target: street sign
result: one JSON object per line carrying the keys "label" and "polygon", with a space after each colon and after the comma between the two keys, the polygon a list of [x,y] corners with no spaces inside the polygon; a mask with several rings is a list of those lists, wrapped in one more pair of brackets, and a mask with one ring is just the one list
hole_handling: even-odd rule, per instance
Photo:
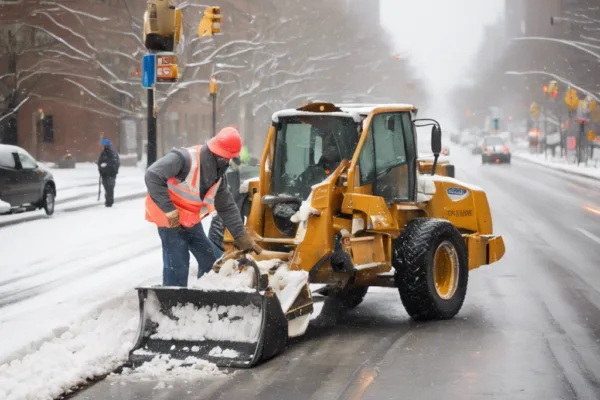
{"label": "street sign", "polygon": [[565,103],[568,105],[569,109],[574,110],[579,106],[579,98],[578,98],[576,90],[572,88],[571,88],[566,92],[565,97]]}
{"label": "street sign", "polygon": [[172,83],[178,81],[178,73],[177,56],[173,54],[158,54],[156,57],[156,83]]}
{"label": "street sign", "polygon": [[156,81],[156,55],[152,54],[148,54],[143,56],[142,63],[142,68],[141,72],[142,76],[142,86],[145,88],[152,88]]}

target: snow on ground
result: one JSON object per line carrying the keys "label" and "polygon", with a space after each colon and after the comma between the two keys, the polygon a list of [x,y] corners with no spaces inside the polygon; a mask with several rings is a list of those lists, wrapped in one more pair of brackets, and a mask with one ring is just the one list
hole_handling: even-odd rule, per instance
{"label": "snow on ground", "polygon": [[[146,381],[159,379],[163,380],[182,379],[193,379],[202,376],[213,376],[217,377],[226,375],[215,364],[192,356],[188,357],[184,360],[180,360],[172,358],[168,355],[158,355],[151,360],[134,369],[124,368],[120,375],[137,381],[141,380]],[[155,389],[163,389],[167,386],[161,380]]]}
{"label": "snow on ground", "polygon": [[111,305],[91,315],[80,323],[71,324],[64,332],[43,343],[37,351],[22,358],[0,366],[0,398],[8,400],[43,399],[52,399],[64,393],[74,386],[88,379],[109,373],[126,360],[134,339],[138,323],[137,297],[133,292],[121,300],[113,301]]}
{"label": "snow on ground", "polygon": [[600,168],[588,166],[581,164],[578,166],[574,164],[567,164],[565,160],[560,158],[546,158],[546,156],[542,154],[531,154],[523,152],[513,153],[513,157],[538,164],[555,170],[587,177],[600,180]]}
{"label": "snow on ground", "polygon": [[[77,164],[76,169],[57,169],[44,167],[52,172],[57,188],[57,193],[55,209],[55,214],[59,214],[66,209],[96,205],[104,206],[104,188],[101,189],[101,197],[98,201],[98,193],[99,177],[96,165],[91,163]],[[115,202],[118,203],[120,198],[136,195],[143,196],[146,192],[144,177],[144,171],[136,167],[121,167],[116,181],[115,192]],[[10,221],[18,221],[29,218],[34,214],[44,215],[43,209],[34,211],[0,216],[0,223]],[[0,214],[2,212],[0,205]]]}
{"label": "snow on ground", "polygon": [[[144,220],[144,200],[122,202],[119,207],[89,209],[66,214],[58,218],[44,219],[0,228],[0,241],[3,256],[0,260],[0,388],[0,399],[30,399],[49,398],[89,377],[109,372],[126,358],[138,324],[139,313],[135,286],[160,283],[162,270],[162,256],[156,227]],[[198,361],[194,366],[195,372],[210,373],[213,367]],[[197,265],[191,264],[190,281],[196,275]],[[210,221],[208,217],[202,222],[207,231]],[[160,375],[160,366],[148,370]]]}
{"label": "snow on ground", "polygon": [[5,202],[0,199],[0,213],[4,213],[10,211],[11,206],[10,204]]}

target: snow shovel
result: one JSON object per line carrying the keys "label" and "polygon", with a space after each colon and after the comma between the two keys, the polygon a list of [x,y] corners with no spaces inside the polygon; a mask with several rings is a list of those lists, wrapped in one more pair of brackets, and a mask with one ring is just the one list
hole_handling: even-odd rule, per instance
{"label": "snow shovel", "polygon": [[102,178],[103,177],[99,176],[98,194],[97,202],[98,201],[100,201],[101,193],[101,186]]}
{"label": "snow shovel", "polygon": [[[129,361],[135,367],[160,355],[168,355],[175,359],[184,360],[189,357],[207,360],[221,367],[249,368],[273,357],[285,349],[288,337],[288,323],[276,294],[267,287],[268,280],[266,276],[261,277],[257,264],[245,258],[238,260],[240,266],[244,265],[253,269],[255,273],[255,288],[249,288],[245,291],[216,290],[212,291],[194,288],[172,287],[138,287],[140,319],[136,341],[129,355]],[[225,254],[219,261],[224,261]]]}

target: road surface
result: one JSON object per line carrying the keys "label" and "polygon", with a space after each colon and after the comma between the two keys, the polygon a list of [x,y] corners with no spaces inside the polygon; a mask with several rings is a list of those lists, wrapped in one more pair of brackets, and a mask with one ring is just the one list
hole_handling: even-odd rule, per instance
{"label": "road surface", "polygon": [[397,292],[392,289],[372,289],[363,303],[334,328],[311,327],[306,337],[291,345],[283,355],[251,370],[238,370],[226,378],[166,383],[174,388],[154,389],[158,382],[134,382],[119,376],[113,376],[76,394],[75,399],[261,399],[433,399],[600,399],[600,183],[553,172],[515,159],[512,165],[480,165],[478,158],[459,148],[451,157],[457,166],[457,178],[479,185],[487,191],[493,214],[495,232],[504,236],[507,253],[499,263],[472,271],[466,301],[459,315],[451,321],[417,323],[409,319],[402,306]]}

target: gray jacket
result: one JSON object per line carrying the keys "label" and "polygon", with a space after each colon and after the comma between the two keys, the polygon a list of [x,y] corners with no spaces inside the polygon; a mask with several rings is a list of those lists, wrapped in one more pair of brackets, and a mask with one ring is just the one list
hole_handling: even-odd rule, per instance
{"label": "gray jacket", "polygon": [[[227,228],[235,239],[239,238],[246,230],[238,208],[229,190],[225,176],[226,168],[218,170],[215,158],[207,146],[203,146],[200,153],[200,195],[202,199],[213,184],[214,185],[221,176],[222,181],[215,196],[215,208]],[[167,180],[173,177],[182,182],[189,173],[191,162],[188,151],[181,149],[174,149],[149,167],[145,175],[145,181],[150,197],[163,212],[167,213],[176,210],[168,191]]]}

